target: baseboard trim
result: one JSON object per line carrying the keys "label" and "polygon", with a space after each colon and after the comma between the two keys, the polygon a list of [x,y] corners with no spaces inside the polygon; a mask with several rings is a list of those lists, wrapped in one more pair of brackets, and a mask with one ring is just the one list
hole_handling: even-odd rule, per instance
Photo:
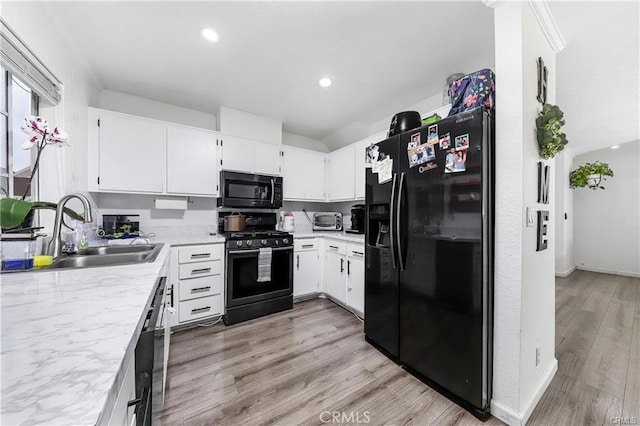
{"label": "baseboard trim", "polygon": [[500,420],[511,426],[523,426],[528,422],[529,418],[550,384],[558,369],[558,362],[555,358],[545,374],[544,378],[540,383],[526,405],[524,406],[522,411],[518,413],[495,399],[491,400],[491,414]]}
{"label": "baseboard trim", "polygon": [[575,267],[579,270],[608,274],[614,275],[627,276],[636,278],[640,278],[640,273],[627,271],[609,270],[608,269],[596,268],[580,266]]}
{"label": "baseboard trim", "polygon": [[576,266],[574,266],[572,267],[566,271],[562,272],[556,271],[555,274],[556,277],[562,277],[562,278],[566,277],[576,270],[577,269]]}

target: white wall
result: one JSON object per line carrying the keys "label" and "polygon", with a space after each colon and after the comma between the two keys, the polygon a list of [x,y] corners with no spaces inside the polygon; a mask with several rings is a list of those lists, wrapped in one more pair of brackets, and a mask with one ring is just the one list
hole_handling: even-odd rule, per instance
{"label": "white wall", "polygon": [[574,241],[574,192],[569,187],[569,175],[574,157],[572,150],[567,147],[555,158],[555,188],[556,192],[555,199],[555,218],[556,235],[555,242],[555,270],[556,276],[565,277],[575,270]]}
{"label": "white wall", "polygon": [[588,162],[601,161],[609,164],[615,174],[603,183],[605,190],[584,188],[572,189],[574,196],[575,223],[574,227],[575,239],[575,261],[578,269],[640,277],[640,140],[623,144],[616,151],[608,148],[576,156],[573,162],[572,170]]}
{"label": "white wall", "polygon": [[282,144],[285,145],[293,146],[305,149],[317,151],[325,153],[329,152],[329,148],[320,140],[311,138],[304,136],[291,133],[287,132],[282,132]]}
{"label": "white wall", "polygon": [[[540,160],[535,135],[535,119],[541,106],[536,100],[536,59],[541,55],[549,69],[549,89],[548,102],[555,102],[555,54],[546,40],[528,3],[522,2],[502,2],[495,8],[496,100],[495,197],[494,354],[492,413],[507,424],[524,424],[557,370],[555,355],[554,199],[554,170],[551,174],[550,205],[537,204],[537,164]],[[526,207],[550,212],[547,250],[536,252],[536,227],[525,227]],[[536,367],[535,352],[537,346],[541,348],[540,364]],[[545,162],[553,168],[554,160]]]}
{"label": "white wall", "polygon": [[218,110],[217,118],[218,122],[217,130],[225,134],[232,135],[248,139],[270,143],[278,144],[282,144],[282,122],[280,121],[239,110],[221,105]]}
{"label": "white wall", "polygon": [[[46,3],[36,2],[27,3],[19,2],[3,2],[2,11],[3,18],[32,50],[63,83],[63,95],[61,103],[55,107],[42,107],[40,113],[48,119],[50,126],[60,126],[69,133],[68,146],[61,148],[49,147],[43,151],[40,166],[40,183],[39,200],[56,202],[65,194],[71,192],[86,191],[87,157],[88,110],[86,106],[98,103],[99,83],[83,60],[75,54],[63,29],[48,15]],[[41,224],[47,228],[53,225],[53,212],[47,212],[41,215]],[[69,204],[73,208],[79,208],[79,204]]]}
{"label": "white wall", "polygon": [[98,107],[104,109],[159,120],[212,130],[216,130],[216,115],[152,100],[108,89],[103,89],[100,94]]}

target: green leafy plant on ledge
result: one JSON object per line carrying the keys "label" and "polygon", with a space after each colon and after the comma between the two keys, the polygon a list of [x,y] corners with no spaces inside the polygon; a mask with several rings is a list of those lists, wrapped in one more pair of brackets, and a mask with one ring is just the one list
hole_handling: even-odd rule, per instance
{"label": "green leafy plant on ledge", "polygon": [[543,108],[536,119],[537,135],[537,139],[539,147],[540,156],[545,159],[549,159],[554,157],[561,151],[568,142],[565,134],[560,131],[565,122],[563,119],[563,113],[558,106],[544,103]]}
{"label": "green leafy plant on ledge", "polygon": [[599,188],[602,189],[606,189],[601,184],[602,180],[606,180],[605,176],[613,177],[615,175],[608,164],[597,161],[592,163],[587,163],[579,167],[571,172],[569,178],[570,182],[570,186],[572,189],[584,187],[588,187],[595,190]]}

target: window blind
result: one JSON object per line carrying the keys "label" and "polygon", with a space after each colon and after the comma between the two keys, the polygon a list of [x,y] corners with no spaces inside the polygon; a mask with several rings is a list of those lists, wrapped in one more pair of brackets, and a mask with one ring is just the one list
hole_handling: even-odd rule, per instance
{"label": "window blind", "polygon": [[62,87],[62,83],[14,32],[2,18],[0,18],[0,64],[26,84],[40,97],[40,101],[53,106],[57,105],[61,101]]}

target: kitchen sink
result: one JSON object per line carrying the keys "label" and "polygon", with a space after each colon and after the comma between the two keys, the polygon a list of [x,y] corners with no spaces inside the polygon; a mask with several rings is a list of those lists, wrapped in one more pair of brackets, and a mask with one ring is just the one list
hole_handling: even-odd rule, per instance
{"label": "kitchen sink", "polygon": [[90,247],[77,253],[78,256],[103,255],[114,254],[124,254],[135,253],[148,252],[154,249],[155,244],[147,244],[143,245],[137,245],[115,246],[108,246]]}
{"label": "kitchen sink", "polygon": [[70,255],[58,258],[49,266],[44,270],[54,269],[81,268],[98,267],[153,262],[161,250],[163,245],[161,244],[118,246],[91,247],[75,254]]}

